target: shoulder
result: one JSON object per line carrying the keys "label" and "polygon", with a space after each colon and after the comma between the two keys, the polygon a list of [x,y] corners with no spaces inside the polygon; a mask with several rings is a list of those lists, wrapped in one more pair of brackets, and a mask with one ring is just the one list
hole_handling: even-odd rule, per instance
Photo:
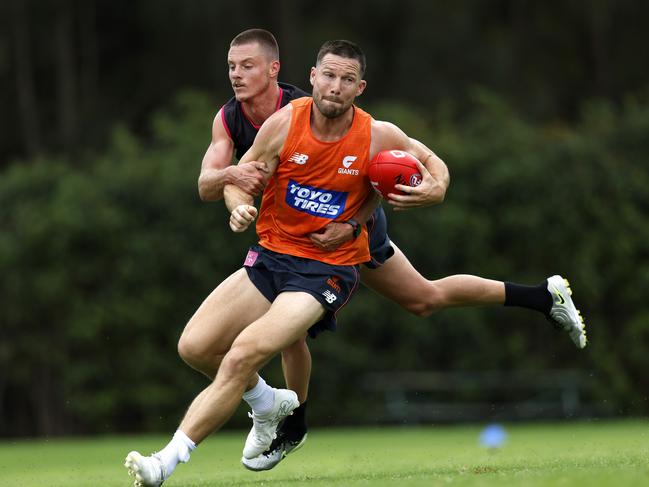
{"label": "shoulder", "polygon": [[237,117],[240,110],[240,105],[237,101],[235,97],[232,97],[223,105],[215,117],[215,121],[220,120],[226,130],[231,134],[231,129],[235,126],[235,122]]}
{"label": "shoulder", "polygon": [[239,104],[236,99],[235,97],[231,97],[226,103],[224,103],[221,109],[222,112],[224,117],[229,117],[233,115],[238,109]]}
{"label": "shoulder", "polygon": [[407,135],[397,126],[394,124],[389,122],[372,119],[371,128],[371,157],[383,150],[390,150],[397,149],[404,150],[408,147],[409,139]]}
{"label": "shoulder", "polygon": [[232,133],[230,129],[230,125],[226,119],[226,108],[224,104],[218,111],[213,120],[212,125],[212,134],[214,139],[225,137],[232,139]]}
{"label": "shoulder", "polygon": [[292,104],[288,104],[274,113],[263,123],[255,140],[255,144],[259,143],[273,146],[282,145],[287,136],[290,127],[293,110]]}
{"label": "shoulder", "polygon": [[372,134],[372,138],[384,141],[387,143],[401,141],[405,138],[407,138],[406,134],[396,125],[390,122],[376,120],[372,118],[371,126]]}
{"label": "shoulder", "polygon": [[290,121],[292,115],[293,109],[293,104],[289,103],[272,114],[262,125],[262,127],[267,126],[277,126],[285,123]]}
{"label": "shoulder", "polygon": [[274,171],[284,144],[287,139],[291,123],[292,110],[292,106],[289,104],[274,113],[263,123],[258,132],[250,149],[246,152],[241,161],[244,162],[249,162],[253,160],[260,160],[266,162],[271,172]]}

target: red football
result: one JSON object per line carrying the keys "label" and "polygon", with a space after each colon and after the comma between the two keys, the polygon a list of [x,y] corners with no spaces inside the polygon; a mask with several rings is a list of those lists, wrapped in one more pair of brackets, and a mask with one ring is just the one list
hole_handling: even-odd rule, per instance
{"label": "red football", "polygon": [[376,191],[380,193],[383,198],[387,199],[389,193],[398,194],[406,194],[393,187],[398,184],[415,187],[419,185],[422,181],[422,176],[417,165],[417,159],[409,153],[399,150],[385,150],[380,152],[370,161],[369,170],[369,175],[371,183]]}

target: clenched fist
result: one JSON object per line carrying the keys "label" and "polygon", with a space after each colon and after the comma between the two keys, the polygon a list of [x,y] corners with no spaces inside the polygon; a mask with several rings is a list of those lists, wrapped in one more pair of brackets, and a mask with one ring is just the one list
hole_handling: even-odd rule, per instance
{"label": "clenched fist", "polygon": [[253,206],[244,204],[237,206],[231,213],[229,223],[231,230],[238,233],[245,231],[258,215],[258,210]]}

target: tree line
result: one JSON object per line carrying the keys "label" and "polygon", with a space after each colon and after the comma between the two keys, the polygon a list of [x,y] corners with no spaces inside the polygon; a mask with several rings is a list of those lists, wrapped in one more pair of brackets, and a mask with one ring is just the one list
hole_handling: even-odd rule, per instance
{"label": "tree line", "polygon": [[[362,383],[365,372],[422,370],[453,371],[579,369],[594,378],[587,400],[605,406],[611,414],[648,414],[648,357],[645,346],[649,338],[649,308],[644,294],[649,284],[649,176],[645,163],[649,149],[649,99],[629,96],[621,104],[597,98],[581,106],[575,122],[538,121],[522,114],[513,103],[489,90],[473,90],[466,113],[440,108],[432,114],[425,106],[389,101],[362,102],[376,118],[393,121],[433,149],[448,163],[452,179],[446,201],[440,206],[400,213],[388,212],[389,234],[422,274],[432,279],[460,272],[533,284],[557,272],[569,277],[588,326],[590,345],[580,352],[537,314],[498,307],[446,310],[426,319],[414,317],[363,288],[339,317],[339,331],[311,341],[314,364],[309,407],[311,423],[320,425],[370,422]],[[217,102],[209,92],[183,91],[147,122],[144,134],[123,124],[114,126],[105,150],[71,155],[34,156],[6,166],[0,173],[0,416],[0,435],[38,435],[167,430],[175,425],[189,401],[206,382],[177,358],[176,343],[182,328],[204,297],[223,279],[240,266],[254,233],[234,234],[227,228],[227,214],[221,203],[201,203],[195,185]],[[282,384],[277,360],[264,373],[272,384]],[[248,424],[242,410],[232,425]]]}
{"label": "tree line", "polygon": [[227,45],[233,36],[248,27],[263,27],[275,32],[281,47],[282,80],[308,87],[307,73],[323,40],[345,37],[360,44],[367,52],[369,89],[364,96],[370,102],[386,99],[402,100],[434,113],[440,106],[465,112],[471,106],[471,90],[479,85],[499,94],[519,111],[539,121],[577,120],[583,101],[596,97],[621,102],[626,95],[639,93],[646,89],[648,77],[645,65],[638,59],[638,50],[649,43],[645,20],[649,17],[649,4],[640,0],[544,2],[525,0],[465,0],[458,2],[422,2],[415,0],[363,0],[347,4],[344,12],[323,10],[318,2],[243,0],[231,3],[211,0],[114,0],[110,2],[66,0],[6,0],[0,3],[0,100],[2,123],[0,134],[0,165],[6,165],[11,159],[49,154],[75,154],[71,159],[79,165],[85,150],[103,150],[114,123],[123,123],[138,134],[146,137],[146,121],[182,88],[208,90],[219,102],[231,95],[225,78]]}

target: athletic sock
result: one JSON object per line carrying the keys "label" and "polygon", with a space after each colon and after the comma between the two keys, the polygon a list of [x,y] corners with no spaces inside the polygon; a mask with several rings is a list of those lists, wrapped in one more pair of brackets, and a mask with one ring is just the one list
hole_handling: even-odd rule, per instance
{"label": "athletic sock", "polygon": [[179,462],[185,463],[189,461],[191,452],[196,448],[196,444],[184,433],[180,430],[177,430],[168,444],[160,451],[154,454],[161,460],[164,467],[164,475],[165,479],[169,477],[175,469]]}
{"label": "athletic sock", "polygon": [[522,285],[505,281],[505,301],[504,306],[514,306],[537,310],[547,316],[549,315],[553,303],[552,298],[547,289],[547,280],[544,280],[543,282],[535,286]]}
{"label": "athletic sock", "polygon": [[259,415],[267,413],[273,408],[275,397],[273,388],[269,386],[260,375],[256,385],[248,391],[244,392],[242,397],[250,406],[255,414]]}

